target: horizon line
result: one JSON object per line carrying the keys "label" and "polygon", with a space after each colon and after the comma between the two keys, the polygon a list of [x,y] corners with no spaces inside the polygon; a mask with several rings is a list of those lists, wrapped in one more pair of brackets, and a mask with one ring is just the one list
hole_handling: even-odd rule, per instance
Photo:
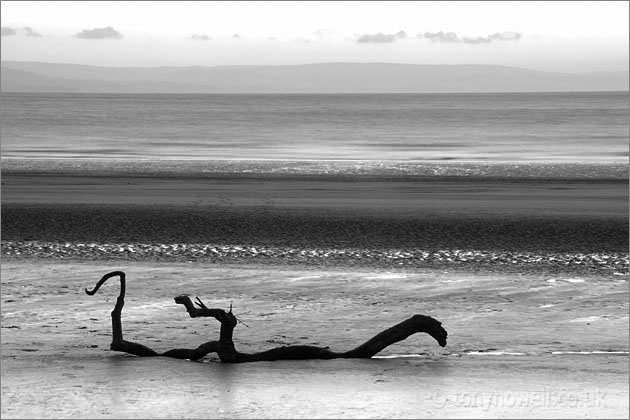
{"label": "horizon line", "polygon": [[70,65],[86,67],[129,69],[171,68],[206,68],[229,67],[294,67],[320,65],[369,65],[373,64],[436,67],[440,66],[447,67],[496,67],[516,69],[546,73],[583,75],[603,73],[619,73],[630,72],[630,68],[619,70],[604,70],[579,73],[574,73],[558,71],[540,70],[526,67],[498,64],[468,64],[464,63],[456,64],[439,64],[392,62],[375,61],[365,62],[341,61],[319,62],[310,62],[298,64],[230,64],[208,65],[198,65],[194,64],[186,65],[159,65],[137,66],[124,66],[106,65],[84,64],[68,62],[34,61],[30,60],[0,60],[0,63],[31,63],[61,65]]}

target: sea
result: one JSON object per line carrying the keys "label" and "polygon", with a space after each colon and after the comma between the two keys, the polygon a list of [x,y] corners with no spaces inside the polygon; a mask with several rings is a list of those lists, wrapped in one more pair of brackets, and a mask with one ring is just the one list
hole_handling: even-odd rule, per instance
{"label": "sea", "polygon": [[196,160],[395,161],[560,162],[627,163],[630,120],[629,92],[571,92],[564,93],[360,94],[95,94],[61,93],[1,93],[1,152],[3,158],[94,158],[120,160]]}

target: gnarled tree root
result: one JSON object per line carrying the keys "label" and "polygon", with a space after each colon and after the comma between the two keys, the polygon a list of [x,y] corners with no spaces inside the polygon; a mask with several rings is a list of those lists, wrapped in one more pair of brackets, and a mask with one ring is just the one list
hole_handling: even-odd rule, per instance
{"label": "gnarled tree root", "polygon": [[175,298],[175,303],[184,305],[191,318],[212,317],[221,323],[219,340],[207,342],[194,349],[183,348],[170,350],[161,354],[141,344],[127,341],[123,339],[121,316],[122,309],[124,305],[125,285],[125,274],[121,271],[114,271],[103,276],[91,291],[86,288],[86,294],[93,295],[111,277],[120,276],[121,290],[114,309],[111,313],[113,338],[110,349],[125,352],[141,357],[162,356],[193,360],[198,360],[210,353],[216,352],[222,363],[237,363],[263,361],[348,358],[370,358],[390,345],[403,340],[416,333],[423,332],[433,337],[443,348],[446,344],[447,334],[440,322],[431,317],[422,315],[416,315],[378,334],[366,342],[355,348],[346,352],[334,352],[325,347],[303,345],[285,346],[251,354],[238,352],[235,348],[233,340],[233,331],[238,322],[237,318],[229,311],[213,308],[208,308],[197,298],[197,308],[188,296],[179,296]]}

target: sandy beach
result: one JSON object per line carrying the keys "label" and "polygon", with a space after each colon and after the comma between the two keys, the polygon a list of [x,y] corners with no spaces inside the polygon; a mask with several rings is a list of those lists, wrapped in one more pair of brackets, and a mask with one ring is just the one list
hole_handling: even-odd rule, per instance
{"label": "sandy beach", "polygon": [[[385,177],[310,175],[193,176],[185,175],[8,173],[2,175],[2,418],[48,417],[135,418],[359,417],[622,418],[628,417],[628,179],[609,178]],[[122,315],[125,337],[161,352],[177,347],[194,347],[217,336],[217,322],[190,318],[172,299],[181,293],[200,297],[209,306],[227,309],[231,303],[242,322],[235,331],[235,343],[240,351],[256,351],[289,344],[312,344],[342,351],[415,314],[429,315],[443,322],[450,336],[444,349],[426,334],[416,334],[368,360],[265,362],[226,366],[210,355],[200,363],[163,358],[139,358],[110,351],[111,332],[110,313],[120,286],[113,280],[93,297],[82,292],[107,272],[123,269],[128,277],[126,304]]]}
{"label": "sandy beach", "polygon": [[[2,418],[59,417],[127,418],[131,417],[220,418],[264,417],[433,418],[482,416],[496,418],[530,417],[620,418],[628,415],[628,277],[569,277],[481,275],[427,271],[333,270],[183,264],[99,263],[2,263],[3,300],[2,309]],[[128,274],[128,292],[122,321],[127,338],[161,351],[180,346],[193,347],[218,335],[217,322],[191,319],[171,299],[182,292],[201,297],[207,305],[226,308],[230,303],[249,328],[239,324],[234,340],[241,351],[254,351],[287,344],[327,345],[338,350],[351,348],[384,329],[416,313],[431,315],[442,321],[450,335],[445,349],[422,333],[387,348],[377,359],[355,360],[276,362],[223,365],[213,356],[200,363],[161,358],[142,359],[110,351],[110,311],[119,289],[115,281],[93,297],[83,294],[102,274],[120,268]]]}
{"label": "sandy beach", "polygon": [[[314,254],[313,264],[426,267],[458,264],[467,269],[500,265],[499,270],[510,269],[511,261],[529,261],[525,269],[575,269],[609,273],[627,272],[628,191],[627,180],[591,179],[587,180],[454,178],[307,176],[272,176],[260,174],[254,177],[195,176],[126,176],[35,174],[9,174],[2,177],[3,253],[12,257],[64,257],[64,249],[45,250],[56,244],[68,244],[67,258],[152,259],[166,261],[278,263],[309,263],[311,259],[299,253]],[[226,246],[227,251],[188,248],[190,244]],[[478,253],[475,259],[465,255],[433,255],[444,250]],[[422,254],[427,256],[418,260],[401,256]],[[99,246],[112,245],[98,253]]]}

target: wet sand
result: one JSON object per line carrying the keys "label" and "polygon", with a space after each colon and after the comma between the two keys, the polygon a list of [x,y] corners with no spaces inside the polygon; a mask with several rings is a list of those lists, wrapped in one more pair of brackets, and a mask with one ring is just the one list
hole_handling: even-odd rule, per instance
{"label": "wet sand", "polygon": [[[497,177],[387,176],[219,174],[138,174],[7,172],[2,168],[2,418],[79,417],[101,418],[142,417],[406,417],[410,418],[481,417],[628,418],[628,177]],[[414,314],[430,315],[442,321],[450,336],[444,349],[426,335],[417,334],[368,360],[303,361],[224,365],[211,356],[202,364],[163,358],[141,359],[110,351],[110,313],[119,289],[113,281],[91,298],[82,291],[112,270],[124,270],[129,278],[123,321],[126,337],[161,351],[183,346],[194,347],[218,335],[218,325],[210,320],[190,319],[172,297],[184,293],[201,297],[208,306],[227,308],[231,302],[249,328],[239,325],[234,334],[239,351],[255,351],[288,344],[328,345],[335,350],[347,350]]]}
{"label": "wet sand", "polygon": [[[129,418],[175,417],[242,418],[263,417],[434,418],[459,417],[628,418],[628,276],[533,276],[464,274],[433,271],[356,270],[190,264],[67,262],[47,263],[3,262],[2,267],[2,418],[51,417]],[[235,343],[240,351],[255,351],[288,344],[327,345],[336,350],[350,349],[382,330],[416,313],[430,315],[442,321],[450,336],[444,349],[423,333],[383,350],[382,359],[282,362],[223,365],[212,355],[200,363],[161,358],[142,359],[110,351],[110,312],[120,287],[113,281],[94,296],[86,296],[82,288],[93,285],[101,275],[116,268],[128,273],[127,297],[123,315],[124,337],[161,351],[180,346],[193,347],[218,335],[218,323],[205,319],[190,319],[173,297],[183,292],[201,298],[208,306],[227,308],[230,302],[248,328],[240,324],[235,331]]]}
{"label": "wet sand", "polygon": [[380,177],[336,175],[284,175],[254,174],[249,176],[210,174],[203,177],[173,174],[156,176],[128,175],[107,175],[22,174],[9,172],[2,174],[2,204],[45,205],[121,205],[136,206],[149,205],[172,206],[255,208],[265,209],[280,208],[291,208],[322,212],[336,208],[397,215],[423,214],[467,216],[487,215],[534,216],[579,216],[624,217],[628,210],[628,179],[576,179],[457,177],[408,177],[402,176]]}
{"label": "wet sand", "polygon": [[286,244],[341,245],[352,243],[367,247],[407,246],[514,249],[537,249],[617,251],[627,251],[628,180],[517,180],[414,178],[395,177],[371,179],[335,176],[233,178],[227,179],[212,177],[73,176],[4,174],[2,178],[3,240],[38,240],[79,241],[124,239],[128,241],[260,243],[266,245]]}

